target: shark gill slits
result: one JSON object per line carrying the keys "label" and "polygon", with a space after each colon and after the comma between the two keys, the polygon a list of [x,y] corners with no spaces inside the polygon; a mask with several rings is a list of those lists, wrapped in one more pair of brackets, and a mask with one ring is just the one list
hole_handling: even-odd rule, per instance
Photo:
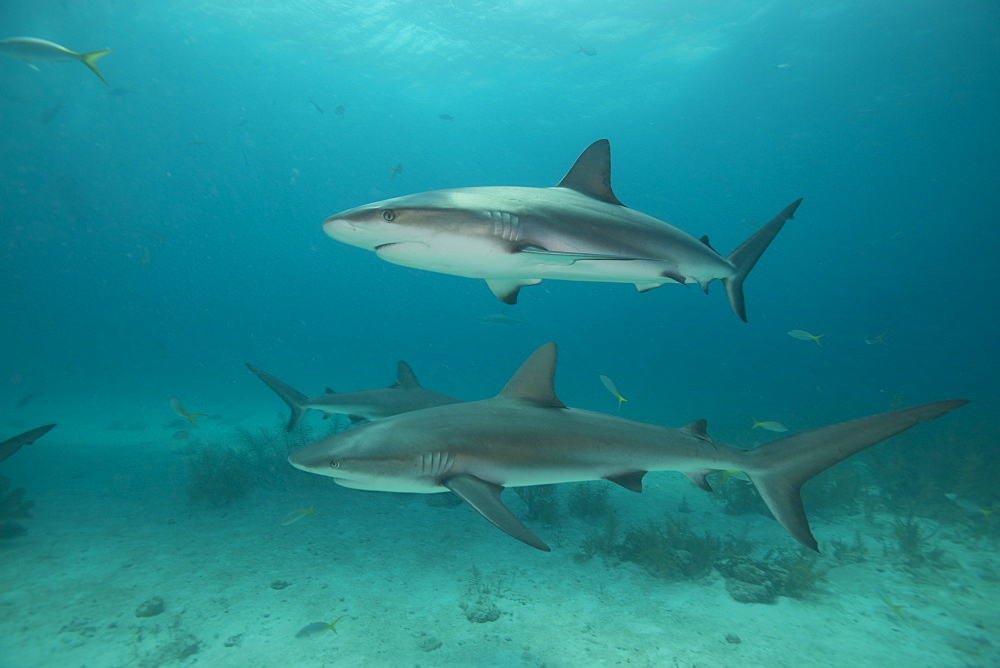
{"label": "shark gill slits", "polygon": [[391,209],[384,209],[381,214],[383,219],[388,222],[392,222],[396,216],[395,211]]}
{"label": "shark gill slits", "polygon": [[517,242],[522,236],[522,231],[523,227],[519,218],[514,214],[498,211],[489,211],[489,216],[493,226],[492,235],[506,241]]}

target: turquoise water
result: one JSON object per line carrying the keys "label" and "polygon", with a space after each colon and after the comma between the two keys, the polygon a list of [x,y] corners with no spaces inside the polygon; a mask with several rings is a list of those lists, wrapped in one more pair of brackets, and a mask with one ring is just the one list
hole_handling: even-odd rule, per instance
{"label": "turquoise water", "polygon": [[[968,526],[941,495],[956,491],[986,509],[1000,505],[993,478],[997,454],[996,313],[1000,53],[997,3],[737,2],[525,3],[455,2],[7,2],[0,11],[0,33],[46,38],[76,51],[113,50],[97,63],[109,87],[78,63],[41,63],[39,72],[7,57],[0,61],[0,311],[4,322],[0,368],[0,440],[43,423],[58,422],[58,429],[2,465],[17,487],[60,500],[47,452],[65,453],[76,469],[88,467],[77,446],[85,442],[103,471],[118,455],[123,427],[143,433],[143,448],[166,452],[181,442],[168,401],[178,396],[189,411],[215,415],[218,439],[241,420],[271,424],[282,405],[243,367],[250,361],[311,395],[389,385],[398,359],[409,361],[424,386],[465,399],[492,397],[529,353],[547,340],[561,346],[556,391],[567,405],[614,413],[616,402],[600,384],[599,373],[611,377],[625,396],[624,417],[673,426],[706,417],[713,437],[746,448],[769,438],[750,419],[780,421],[793,432],[931,400],[972,399],[931,436],[881,446],[885,458],[902,461],[878,494],[991,539],[982,549],[996,550],[996,531]],[[482,281],[402,268],[326,237],[319,224],[330,214],[372,201],[440,188],[483,185],[554,186],[585,147],[601,137],[611,140],[615,193],[626,205],[667,221],[727,253],[791,201],[805,200],[745,283],[749,325],[735,318],[718,283],[709,295],[672,285],[641,295],[630,285],[549,281],[522,291],[510,325],[482,321],[501,307]],[[168,486],[151,468],[136,467],[130,489],[169,487],[169,505],[184,507],[185,470],[175,466]],[[795,328],[823,335],[823,347],[786,335]],[[924,480],[916,489],[890,482]],[[3,558],[18,558],[13,541]]]}

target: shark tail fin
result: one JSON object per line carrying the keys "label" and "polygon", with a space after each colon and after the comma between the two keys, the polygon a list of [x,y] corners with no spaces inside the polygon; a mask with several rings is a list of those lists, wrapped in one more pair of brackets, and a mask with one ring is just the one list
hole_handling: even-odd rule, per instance
{"label": "shark tail fin", "polygon": [[304,406],[309,398],[304,395],[277,378],[247,363],[248,369],[276,393],[289,407],[291,412],[286,431],[291,432],[299,425],[309,409]]}
{"label": "shark tail fin", "polygon": [[722,279],[732,309],[741,320],[747,321],[743,291],[743,282],[763,253],[780,231],[787,220],[793,219],[795,211],[802,202],[800,198],[788,206],[766,225],[759,229],[728,256],[727,260],[735,266],[737,272],[730,277]]}
{"label": "shark tail fin", "polygon": [[814,476],[850,456],[914,426],[920,422],[929,422],[967,403],[964,399],[932,403],[827,426],[770,442],[746,452],[744,471],[753,483],[776,520],[797,540],[808,548],[818,551],[818,545],[810,529],[800,495],[800,487]]}
{"label": "shark tail fin", "polygon": [[111,52],[110,48],[103,50],[78,54],[80,61],[95,73],[98,78],[107,85],[110,86],[98,69],[95,63],[98,59]]}

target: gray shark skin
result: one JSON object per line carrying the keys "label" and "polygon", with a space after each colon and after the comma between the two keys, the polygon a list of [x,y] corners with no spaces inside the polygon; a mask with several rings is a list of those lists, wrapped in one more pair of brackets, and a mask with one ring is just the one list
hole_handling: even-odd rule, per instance
{"label": "gray shark skin", "polygon": [[287,431],[291,431],[299,425],[309,410],[316,410],[324,414],[324,418],[334,414],[347,414],[354,423],[363,420],[377,420],[401,413],[461,402],[463,400],[422,388],[407,362],[399,361],[396,382],[387,388],[383,388],[343,393],[337,393],[327,388],[327,394],[321,397],[309,398],[275,377],[247,363],[247,368],[280,396],[291,410]]}
{"label": "gray shark skin", "polygon": [[700,488],[711,491],[705,476],[721,470],[739,470],[746,473],[779,523],[799,542],[815,551],[819,548],[808,524],[799,492],[803,483],[838,462],[921,422],[932,420],[967,403],[963,400],[938,402],[845,422],[789,436],[748,451],[711,440],[702,419],[677,430],[567,407],[555,396],[553,386],[557,346],[548,342],[529,357],[495,398],[405,413],[327,437],[292,453],[288,462],[301,470],[328,476],[344,487],[381,491],[431,493],[451,490],[489,521],[513,537],[540,550],[550,549],[501,503],[500,493],[507,487],[606,479],[640,493],[644,474],[650,471],[681,471]]}
{"label": "gray shark skin", "polygon": [[57,424],[51,424],[33,429],[0,443],[0,462],[4,461],[15,453],[23,446],[30,444],[50,431]]}
{"label": "gray shark skin", "polygon": [[602,138],[586,149],[556,188],[474,187],[425,192],[368,204],[333,215],[324,221],[323,229],[332,239],[375,252],[383,260],[409,267],[465,277],[485,279],[492,292],[504,303],[515,304],[521,287],[538,284],[544,279],[631,283],[642,293],[667,283],[700,284],[706,293],[712,280],[722,280],[732,308],[740,319],[747,321],[742,285],[748,273],[803,200],[793,202],[725,258],[710,246],[707,237],[697,239],[662,221],[624,206],[611,191],[610,143]]}

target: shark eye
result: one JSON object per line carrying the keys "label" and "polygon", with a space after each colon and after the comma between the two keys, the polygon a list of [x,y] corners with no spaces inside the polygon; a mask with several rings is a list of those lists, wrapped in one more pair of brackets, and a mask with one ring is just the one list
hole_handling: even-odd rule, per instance
{"label": "shark eye", "polygon": [[333,469],[339,469],[341,465],[341,463],[340,462],[336,460],[332,460],[330,463],[330,467]]}
{"label": "shark eye", "polygon": [[395,214],[394,210],[390,209],[386,209],[382,211],[382,217],[385,221],[390,222],[394,220]]}

